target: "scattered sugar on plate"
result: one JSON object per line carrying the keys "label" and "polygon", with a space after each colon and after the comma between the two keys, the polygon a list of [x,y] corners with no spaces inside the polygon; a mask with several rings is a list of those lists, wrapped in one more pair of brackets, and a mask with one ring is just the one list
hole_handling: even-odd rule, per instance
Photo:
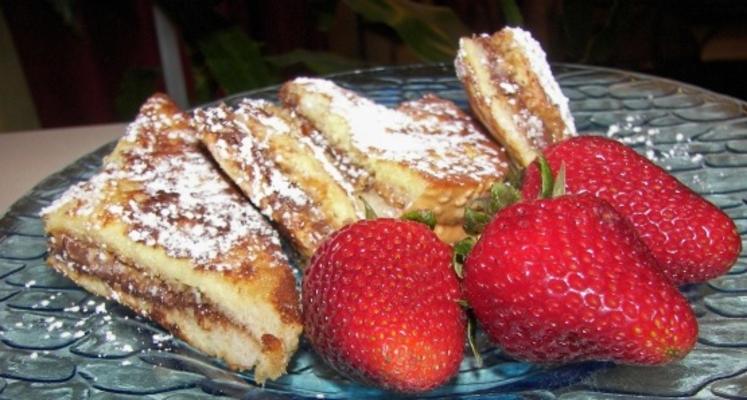
{"label": "scattered sugar on plate", "polygon": [[[664,145],[655,145],[655,136],[661,134],[660,128],[645,128],[638,125],[640,117],[636,115],[629,115],[625,117],[623,122],[610,125],[606,132],[606,136],[617,140],[629,146],[640,147],[640,152],[647,158],[668,170],[673,168],[671,162],[683,161],[690,164],[695,165],[699,164],[704,158],[702,154],[698,153],[693,153],[691,149],[692,138],[681,132],[674,132],[674,143],[668,143]],[[661,148],[669,146],[666,150]]]}

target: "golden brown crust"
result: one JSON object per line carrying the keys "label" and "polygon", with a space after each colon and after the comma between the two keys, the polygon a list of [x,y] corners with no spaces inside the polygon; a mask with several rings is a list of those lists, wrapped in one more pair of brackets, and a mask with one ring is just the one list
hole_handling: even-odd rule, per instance
{"label": "golden brown crust", "polygon": [[[216,312],[245,329],[241,331],[232,328],[235,337],[250,335],[259,343],[262,334],[272,334],[284,343],[284,363],[295,350],[301,330],[300,308],[293,275],[276,233],[231,183],[225,180],[198,142],[186,116],[165,96],[153,96],[143,107],[140,114],[105,161],[101,171],[89,180],[74,186],[42,213],[52,248],[60,238],[102,249],[102,257],[114,256],[124,264],[139,267],[150,280],[138,286],[137,275],[128,275],[134,288],[141,287],[136,304],[154,311],[173,305],[167,314],[180,321],[179,331],[188,335],[195,347],[211,350],[216,331],[207,330],[204,320],[212,326],[222,326]],[[88,260],[87,264],[78,264],[72,269],[84,275],[96,270],[96,275],[86,275],[86,282],[99,289],[105,284],[120,295],[134,296],[119,287],[125,287],[103,268],[94,269],[96,260]],[[182,289],[199,292],[209,308],[202,308],[181,297]],[[262,365],[265,355],[245,353],[242,368],[250,368],[256,359]],[[147,289],[163,293],[164,298],[148,299],[139,294],[147,283],[155,286]],[[283,364],[270,369],[280,371],[285,368]],[[180,308],[194,310],[188,313],[179,313]],[[166,327],[174,326],[162,318]]]}
{"label": "golden brown crust", "polygon": [[[242,370],[256,366],[255,375],[258,382],[262,383],[266,379],[277,379],[285,370],[285,366],[293,349],[288,349],[280,340],[269,334],[263,335],[259,340],[244,326],[233,321],[212,304],[190,288],[165,282],[141,269],[118,259],[116,255],[100,249],[89,243],[79,242],[63,234],[55,239],[50,249],[48,263],[56,270],[93,293],[113,299],[152,320],[187,342],[195,343],[197,347],[209,354],[223,358],[231,369]],[[258,359],[244,350],[240,351],[225,344],[234,339],[203,341],[200,336],[212,338],[239,338],[242,349],[253,348],[256,353],[263,354]],[[267,346],[268,337],[274,339],[273,346]]]}
{"label": "golden brown crust", "polygon": [[465,87],[471,107],[493,136],[506,147],[511,157],[524,167],[532,162],[539,150],[570,135],[576,134],[566,99],[553,79],[541,48],[526,32],[515,28],[506,28],[491,36],[482,35],[461,39],[459,52],[455,62],[458,75]]}
{"label": "golden brown crust", "polygon": [[205,326],[208,322],[226,324],[230,321],[207,299],[198,298],[195,292],[191,292],[189,287],[173,282],[169,284],[152,275],[145,270],[120,259],[114,254],[98,248],[94,244],[76,240],[65,234],[59,234],[50,242],[49,253],[49,262],[55,264],[55,268],[67,274],[71,271],[77,271],[100,280],[116,291],[140,298],[154,305],[155,309],[150,312],[168,309],[190,309],[197,318],[200,325]]}
{"label": "golden brown crust", "polygon": [[203,141],[224,171],[242,190],[249,199],[269,218],[276,222],[285,235],[290,238],[296,249],[306,258],[310,258],[314,251],[328,235],[348,223],[363,217],[363,210],[353,192],[353,184],[332,162],[324,152],[307,136],[311,135],[291,113],[268,102],[259,100],[245,100],[234,110],[222,104],[214,107],[195,110],[193,122]]}
{"label": "golden brown crust", "polygon": [[[436,137],[435,146],[428,150],[427,156],[442,161],[430,166],[432,169],[423,174],[424,178],[441,187],[448,187],[469,185],[473,187],[498,178],[504,174],[507,165],[505,152],[491,140],[483,128],[452,101],[439,97],[435,94],[429,93],[418,99],[401,103],[396,109],[422,128],[415,133]],[[457,162],[480,164],[474,169],[466,169],[462,166],[458,166]],[[405,164],[409,168],[417,168],[416,166]],[[452,145],[455,149],[443,149]],[[486,180],[486,175],[493,179]]]}
{"label": "golden brown crust", "polygon": [[410,210],[427,209],[433,211],[438,222],[445,226],[458,226],[462,224],[464,206],[472,199],[483,195],[493,183],[503,178],[508,166],[504,152],[489,139],[475,122],[452,102],[430,95],[414,101],[403,103],[398,109],[389,109],[339,87],[331,82],[317,79],[300,78],[282,85],[279,97],[284,104],[309,121],[325,138],[330,146],[345,154],[358,166],[365,169],[371,176],[371,187],[397,215]]}
{"label": "golden brown crust", "polygon": [[437,224],[434,229],[434,231],[439,238],[443,241],[449,244],[453,244],[460,240],[464,239],[468,235],[464,230],[463,225],[445,225]]}

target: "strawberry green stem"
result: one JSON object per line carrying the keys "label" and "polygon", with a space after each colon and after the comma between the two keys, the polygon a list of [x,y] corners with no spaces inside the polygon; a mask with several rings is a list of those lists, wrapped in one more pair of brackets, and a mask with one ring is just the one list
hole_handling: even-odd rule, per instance
{"label": "strawberry green stem", "polygon": [[469,236],[454,244],[452,262],[455,273],[460,280],[464,277],[463,273],[463,269],[464,263],[468,255],[475,243],[475,239],[473,237]]}
{"label": "strawberry green stem", "polygon": [[414,221],[422,223],[428,226],[432,230],[436,227],[437,221],[435,215],[432,211],[428,210],[412,210],[405,213],[401,216],[402,219]]}
{"label": "strawberry green stem", "polygon": [[566,170],[565,164],[563,161],[554,180],[552,191],[552,199],[566,194],[566,186],[565,182]]}
{"label": "strawberry green stem", "polygon": [[476,330],[477,332],[477,320],[472,309],[470,307],[466,300],[460,299],[458,302],[460,306],[464,309],[467,316],[466,337],[470,350],[474,357],[477,368],[483,368],[483,360],[477,345]]}
{"label": "strawberry green stem", "polygon": [[495,182],[491,188],[489,197],[481,197],[473,200],[465,207],[464,222],[464,228],[465,232],[471,235],[479,235],[492,218],[495,213],[508,206],[521,200],[522,197],[520,191],[509,182]]}
{"label": "strawberry green stem", "polygon": [[475,359],[476,364],[477,368],[482,368],[483,362],[481,355],[477,347],[476,332],[477,321],[474,315],[471,311],[468,311],[467,330],[467,338],[470,349]]}
{"label": "strawberry green stem", "polygon": [[360,201],[363,203],[365,215],[365,219],[370,220],[375,219],[378,217],[376,213],[369,203],[362,197],[359,196]]}
{"label": "strawberry green stem", "polygon": [[510,163],[507,171],[506,176],[504,181],[509,185],[517,189],[522,187],[523,180],[524,174],[524,169],[520,167],[513,163]]}
{"label": "strawberry green stem", "polygon": [[490,193],[491,197],[491,210],[492,214],[516,202],[521,201],[522,197],[521,192],[511,183],[497,182],[492,185]]}
{"label": "strawberry green stem", "polygon": [[554,183],[551,169],[546,159],[542,154],[537,157],[538,170],[539,169],[541,180],[541,186],[539,196],[539,198],[543,199],[547,199],[552,197],[553,193],[553,189]]}
{"label": "strawberry green stem", "polygon": [[463,227],[466,233],[472,235],[479,235],[490,220],[492,213],[489,212],[489,208],[486,204],[484,208],[473,203],[474,208],[470,207],[465,209],[464,220],[464,225]]}

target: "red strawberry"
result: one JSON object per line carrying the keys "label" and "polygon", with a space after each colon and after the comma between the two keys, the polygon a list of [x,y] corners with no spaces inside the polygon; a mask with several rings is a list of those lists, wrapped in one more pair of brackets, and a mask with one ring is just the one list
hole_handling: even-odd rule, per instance
{"label": "red strawberry", "polygon": [[585,360],[605,360],[633,364],[660,364],[683,357],[694,345],[697,335],[697,321],[687,301],[660,271],[650,252],[637,236],[631,225],[606,202],[589,195],[568,195],[550,199],[539,199],[515,204],[499,211],[483,232],[464,264],[464,290],[466,298],[488,335],[511,356],[533,362],[565,362]]}
{"label": "red strawberry", "polygon": [[317,353],[332,367],[351,378],[392,390],[407,392],[424,391],[440,385],[455,375],[462,359],[465,336],[465,314],[458,303],[461,294],[458,281],[453,271],[451,249],[421,222],[388,219],[358,221],[334,233],[314,254],[306,271],[303,282],[303,315],[306,334]]}
{"label": "red strawberry", "polygon": [[[566,174],[565,180],[567,193],[591,193],[607,201],[631,222],[664,271],[675,284],[702,282],[725,273],[735,262],[741,250],[741,241],[734,222],[719,209],[679,182],[672,176],[630,148],[616,141],[601,137],[586,136],[568,139],[545,149],[545,156],[552,170],[557,171],[561,164],[565,162]],[[539,190],[540,180],[537,166],[533,164],[527,169],[522,189],[525,198],[536,198]]]}

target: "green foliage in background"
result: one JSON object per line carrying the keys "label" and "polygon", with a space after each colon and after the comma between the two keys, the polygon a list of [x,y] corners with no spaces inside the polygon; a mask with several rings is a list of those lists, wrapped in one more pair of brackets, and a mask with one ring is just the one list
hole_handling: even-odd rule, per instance
{"label": "green foliage in background", "polygon": [[121,81],[118,94],[115,100],[115,109],[118,115],[123,116],[129,116],[135,113],[142,102],[158,90],[156,83],[161,73],[161,69],[131,69],[126,72]]}
{"label": "green foliage in background", "polygon": [[501,0],[500,3],[501,9],[504,15],[507,25],[512,26],[524,26],[524,19],[518,6],[515,0]]}
{"label": "green foliage in background", "polygon": [[312,51],[304,49],[296,49],[289,52],[278,55],[264,57],[273,66],[280,69],[292,67],[298,65],[302,65],[317,74],[324,75],[342,71],[358,69],[367,65],[362,61],[341,56],[336,54],[324,52]]}
{"label": "green foliage in background", "polygon": [[[325,51],[315,51],[299,48],[280,54],[269,54],[263,43],[252,38],[243,28],[223,17],[216,9],[235,5],[259,14],[265,8],[266,3],[247,0],[243,3],[220,0],[154,0],[156,6],[166,13],[179,31],[190,60],[188,74],[192,104],[199,104],[224,96],[273,84],[300,73],[321,75],[367,67],[366,50],[377,47],[375,40],[370,47],[361,42],[358,58],[351,58]],[[528,10],[544,20],[544,25],[535,20],[533,27],[543,28],[544,47],[554,60],[640,69],[650,68],[658,62],[666,66],[698,49],[698,37],[705,35],[701,28],[696,32],[687,31],[693,27],[676,25],[659,29],[659,24],[679,24],[680,19],[665,19],[676,10],[654,2],[614,0],[562,0],[556,1],[524,3]],[[314,36],[327,37],[333,32],[336,15],[348,15],[351,10],[359,23],[358,41],[366,41],[370,33],[383,34],[387,40],[402,44],[422,62],[451,61],[457,49],[458,37],[472,33],[449,7],[435,5],[430,0],[306,0],[303,4]],[[116,103],[118,114],[123,119],[129,119],[162,78],[163,70],[133,70],[123,75]],[[80,13],[85,3],[79,0],[42,0],[72,33],[83,36],[89,33],[79,21]],[[492,2],[475,2],[474,10],[489,10],[491,21],[497,9],[502,21],[511,26],[523,26],[525,21],[517,0],[496,0]],[[678,34],[686,43],[663,55],[659,50],[672,41],[671,32]],[[630,40],[631,32],[651,42],[641,43],[646,49],[637,52],[635,39]],[[481,16],[476,16],[475,21],[485,21]]]}
{"label": "green foliage in background", "polygon": [[52,11],[59,16],[65,26],[75,34],[81,36],[82,28],[75,16],[75,0],[46,0],[51,7]]}
{"label": "green foliage in background", "polygon": [[562,14],[562,30],[566,37],[566,58],[580,63],[595,64],[605,64],[616,47],[615,43],[634,22],[631,15],[632,8],[629,3],[619,0],[610,1],[607,17],[602,25],[598,27],[589,22],[593,20],[593,7],[589,7],[589,0],[564,0]]}
{"label": "green foliage in background", "polygon": [[362,16],[368,21],[382,23],[393,29],[404,43],[423,61],[444,61],[453,59],[457,48],[458,38],[470,33],[468,29],[450,8],[428,5],[406,0],[345,0],[346,4],[356,13]]}
{"label": "green foliage in background", "polygon": [[[284,71],[300,69],[315,74],[323,75],[367,66],[364,61],[348,58],[328,52],[297,49],[283,54],[271,55],[266,54],[261,43],[253,39],[238,26],[223,18],[215,9],[220,0],[156,0],[156,4],[165,12],[179,30],[187,46],[191,63],[191,77],[194,84],[192,103],[199,104],[223,96],[281,82]],[[334,22],[334,11],[343,3],[360,18],[368,23],[386,27],[423,62],[447,61],[453,59],[457,49],[459,37],[469,34],[469,30],[450,8],[421,3],[410,0],[308,0],[314,27],[320,32],[328,32]],[[135,114],[140,104],[155,87],[160,75],[152,70],[132,70],[124,75],[115,105],[121,118],[129,118]],[[80,29],[75,24],[74,12],[75,0],[47,0],[71,29]],[[514,25],[521,25],[523,21],[515,0],[499,0],[508,22]]]}
{"label": "green foliage in background", "polygon": [[277,76],[262,56],[260,43],[252,40],[238,27],[231,27],[210,33],[196,40],[196,50],[200,52],[207,68],[227,94],[235,93],[252,88],[264,86],[277,80]]}
{"label": "green foliage in background", "polygon": [[[158,4],[177,26],[190,49],[194,78],[203,88],[192,101],[198,103],[210,100],[217,94],[227,95],[281,82],[283,71],[295,68],[321,75],[365,67],[366,62],[323,51],[298,49],[282,54],[268,55],[263,52],[262,44],[248,36],[241,28],[232,25],[215,12],[216,0],[203,0],[186,2],[171,0],[159,0]],[[392,29],[403,43],[425,62],[450,60],[455,54],[459,37],[468,34],[468,30],[450,8],[422,4],[409,0],[344,0],[346,5],[367,22],[382,24]],[[315,0],[313,6],[314,25],[321,33],[331,29],[335,8],[339,5],[337,0]]]}

